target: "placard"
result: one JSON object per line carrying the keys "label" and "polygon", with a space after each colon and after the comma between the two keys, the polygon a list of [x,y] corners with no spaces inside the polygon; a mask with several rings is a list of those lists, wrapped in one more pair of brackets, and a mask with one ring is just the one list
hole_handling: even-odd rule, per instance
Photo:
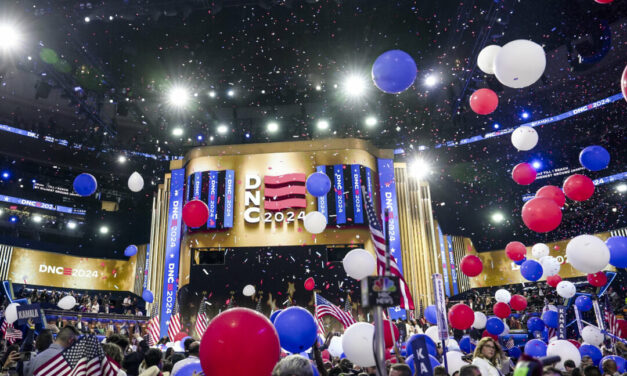
{"label": "placard", "polygon": [[21,305],[17,306],[17,319],[18,317],[17,323],[20,325],[26,324],[30,318],[32,322],[37,324],[42,323],[43,313],[40,304],[36,303],[35,304]]}
{"label": "placard", "polygon": [[409,343],[411,345],[412,353],[414,357],[414,363],[415,375],[426,376],[433,376],[433,371],[425,338],[424,336],[414,336]]}
{"label": "placard", "polygon": [[443,279],[441,274],[436,273],[432,275],[433,286],[435,295],[435,301],[437,320],[437,324],[438,328],[439,336],[442,340],[448,340],[449,336],[448,328],[448,324],[446,316],[447,312],[445,298],[445,293],[444,288]]}

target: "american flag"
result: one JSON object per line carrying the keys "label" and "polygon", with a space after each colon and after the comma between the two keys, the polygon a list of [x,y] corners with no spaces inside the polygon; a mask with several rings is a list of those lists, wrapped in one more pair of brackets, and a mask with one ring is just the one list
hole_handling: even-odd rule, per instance
{"label": "american flag", "polygon": [[[547,327],[548,333],[548,337],[547,339],[549,340],[557,335],[557,329],[555,328]],[[545,299],[545,306],[543,307],[542,314],[543,314],[547,311],[549,311],[548,302],[548,301],[549,300]]]}
{"label": "american flag", "polygon": [[200,303],[200,307],[198,312],[195,326],[195,330],[199,338],[203,338],[202,337],[208,326],[209,322],[206,311],[206,300],[204,297]]}
{"label": "american flag", "polygon": [[11,344],[23,338],[23,334],[21,330],[15,329],[12,324],[8,324],[5,335],[5,339]]}
{"label": "american flag", "polygon": [[512,337],[511,337],[505,342],[505,346],[507,350],[509,350],[513,348],[515,344],[515,343]]}
{"label": "american flag", "polygon": [[319,330],[322,326],[322,317],[326,315],[330,315],[334,317],[341,322],[344,328],[348,327],[356,322],[352,315],[352,313],[344,311],[337,306],[331,303],[327,300],[318,294],[315,294],[315,312],[318,323]]}
{"label": "american flag", "polygon": [[168,324],[168,336],[170,340],[170,341],[174,341],[174,339],[181,329],[180,314],[179,312],[178,301],[175,304],[174,310],[170,318],[170,320]]}
{"label": "american flag", "polygon": [[[607,323],[607,332],[611,334],[620,338],[621,334],[620,326],[618,320],[616,316],[610,308],[608,304],[606,304],[604,314],[604,318]],[[612,338],[612,342],[615,343],[615,338]]]}
{"label": "american flag", "polygon": [[[377,218],[371,196],[367,192],[366,188],[362,187],[365,207],[366,209],[371,237],[375,248],[377,259],[377,269],[380,276],[385,275],[386,261],[386,243],[382,228]],[[390,271],[392,275],[399,277],[400,285],[400,289],[402,297],[400,304],[401,308],[412,310],[415,308],[411,294],[393,255],[390,253]]]}
{"label": "american flag", "polygon": [[76,342],[49,360],[34,371],[34,376],[48,376],[52,375],[59,376],[116,376],[120,369],[119,365],[105,354],[96,336],[90,335],[81,338]]}
{"label": "american flag", "polygon": [[149,335],[149,342],[148,342],[150,346],[155,346],[159,342],[160,338],[160,322],[158,304],[153,304],[152,310],[152,314],[147,326],[147,331]]}

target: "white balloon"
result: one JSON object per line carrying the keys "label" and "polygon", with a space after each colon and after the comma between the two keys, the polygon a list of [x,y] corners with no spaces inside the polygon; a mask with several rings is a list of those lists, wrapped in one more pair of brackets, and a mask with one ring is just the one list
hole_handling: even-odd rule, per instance
{"label": "white balloon", "polygon": [[243,289],[243,295],[246,296],[251,296],[255,294],[255,288],[254,286],[249,284],[250,285],[246,285]]}
{"label": "white balloon", "polygon": [[373,273],[376,265],[376,261],[370,252],[363,249],[354,249],[347,253],[342,262],[347,275],[357,280],[360,280],[365,278]]}
{"label": "white balloon", "polygon": [[462,359],[463,354],[459,352],[453,351],[449,352],[448,353],[447,351],[446,358],[448,365],[448,371],[450,376],[457,372],[465,365],[469,364]]}
{"label": "white balloon", "polygon": [[340,337],[335,336],[331,338],[329,345],[328,350],[331,356],[336,357],[340,357],[343,352],[344,352],[342,346],[342,338]]}
{"label": "white balloon", "polygon": [[425,335],[426,335],[433,340],[436,344],[441,342],[442,340],[439,335],[438,327],[436,326],[431,326],[425,331]]}
{"label": "white balloon", "polygon": [[562,281],[557,285],[556,290],[558,295],[564,298],[569,298],[573,297],[576,293],[576,288],[574,284],[569,281]]}
{"label": "white balloon", "polygon": [[497,45],[489,45],[482,49],[478,56],[477,60],[477,64],[480,70],[487,74],[494,74],[494,59],[501,49],[501,47]]}
{"label": "white balloon", "polygon": [[581,336],[585,342],[597,347],[602,344],[604,340],[604,336],[597,327],[591,326],[586,326],[582,331]]}
{"label": "white balloon", "polygon": [[76,300],[74,296],[68,295],[59,300],[58,304],[57,304],[59,308],[66,310],[68,310],[73,309],[76,305],[77,304]]}
{"label": "white balloon", "polygon": [[504,289],[498,289],[495,294],[495,298],[497,302],[509,303],[511,299],[511,295],[510,292]]}
{"label": "white balloon", "polygon": [[532,257],[539,260],[543,257],[548,256],[549,256],[550,250],[548,246],[546,244],[542,243],[538,243],[533,246],[531,250],[532,254]]}
{"label": "white balloon", "polygon": [[143,189],[144,185],[144,181],[142,177],[139,173],[135,171],[131,175],[128,180],[128,185],[129,189],[133,192],[139,192]]}
{"label": "white balloon", "polygon": [[543,75],[546,65],[546,57],[543,48],[539,45],[531,41],[521,39],[512,41],[504,45],[498,52],[494,58],[494,72],[499,82],[506,86],[513,88],[521,88],[529,86],[536,82]]}
{"label": "white balloon", "polygon": [[346,329],[342,338],[342,347],[347,358],[353,362],[356,365],[364,367],[368,367],[375,366],[376,363],[373,348],[374,332],[375,330],[374,325],[363,322],[357,322]]}
{"label": "white balloon", "polygon": [[608,248],[600,238],[592,235],[579,235],[568,242],[566,249],[566,254],[568,262],[576,269],[584,273],[595,273],[606,267],[610,259],[610,253]]}
{"label": "white balloon", "polygon": [[560,356],[561,360],[555,367],[565,372],[565,370],[563,362],[569,359],[574,361],[577,368],[581,363],[581,356],[576,346],[566,340],[556,340],[548,344],[547,351],[547,356]]}
{"label": "white balloon", "polygon": [[539,138],[537,133],[535,129],[531,127],[527,126],[520,126],[513,131],[511,137],[511,142],[515,148],[521,151],[527,151],[533,149],[537,144]]}
{"label": "white balloon", "polygon": [[9,324],[14,323],[17,319],[17,307],[21,304],[17,303],[11,303],[6,307],[5,312],[5,317],[7,321]]}
{"label": "white balloon", "polygon": [[556,257],[549,256],[545,256],[540,259],[540,263],[543,269],[543,276],[546,277],[555,275],[559,273],[561,267],[559,262]]}
{"label": "white balloon", "polygon": [[474,321],[472,325],[472,328],[479,329],[484,329],[486,326],[487,318],[485,314],[477,311],[478,312],[474,312]]}
{"label": "white balloon", "polygon": [[501,336],[508,335],[510,330],[510,328],[507,323],[504,322],[504,328],[503,332],[498,335]]}
{"label": "white balloon", "polygon": [[327,219],[324,214],[318,211],[314,211],[307,214],[304,219],[304,227],[309,233],[316,234],[323,232],[327,225]]}
{"label": "white balloon", "polygon": [[549,310],[554,311],[556,311],[557,313],[558,310],[556,306],[554,305],[549,304],[548,306],[547,306]]}
{"label": "white balloon", "polygon": [[458,343],[455,339],[451,338],[449,338],[446,342],[447,350],[450,351],[454,351],[461,352],[461,350]]}

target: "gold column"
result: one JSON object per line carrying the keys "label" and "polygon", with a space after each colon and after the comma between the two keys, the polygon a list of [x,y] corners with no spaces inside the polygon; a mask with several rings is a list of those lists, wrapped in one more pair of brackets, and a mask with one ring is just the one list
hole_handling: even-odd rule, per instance
{"label": "gold column", "polygon": [[428,182],[415,180],[408,175],[406,164],[402,163],[395,163],[395,174],[398,197],[399,219],[401,230],[401,239],[404,275],[418,308],[420,300],[425,305],[433,304],[433,292],[431,280],[431,274],[438,272],[437,261],[438,249],[436,245],[435,224],[432,213],[430,191]]}
{"label": "gold column", "polygon": [[[157,304],[160,311],[163,286],[164,265],[166,244],[167,226],[167,220],[171,174],[165,174],[164,184],[158,186],[158,190],[153,201],[153,214],[151,226],[150,254],[149,259],[149,275],[147,288],[153,292],[154,298],[153,304]],[[152,311],[152,305],[147,308],[150,315]]]}

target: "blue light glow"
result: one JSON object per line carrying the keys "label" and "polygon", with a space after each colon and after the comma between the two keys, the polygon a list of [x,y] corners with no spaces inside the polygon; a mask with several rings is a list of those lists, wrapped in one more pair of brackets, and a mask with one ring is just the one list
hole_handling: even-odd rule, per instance
{"label": "blue light glow", "polygon": [[2,174],[2,178],[5,179],[9,179],[11,175],[10,172],[6,171],[3,171]]}
{"label": "blue light glow", "polygon": [[493,128],[495,129],[499,129],[500,127],[501,126],[497,123],[494,123]]}
{"label": "blue light glow", "polygon": [[542,168],[542,162],[538,160],[534,160],[533,162],[532,160],[532,164],[531,162],[533,168],[537,170],[541,168]]}
{"label": "blue light glow", "polygon": [[521,115],[521,116],[523,119],[527,119],[531,116],[530,115],[528,112],[524,111]]}
{"label": "blue light glow", "polygon": [[16,216],[10,216],[9,221],[12,223],[16,223],[18,221],[18,217]]}
{"label": "blue light glow", "polygon": [[204,138],[203,135],[198,135],[197,138],[198,141],[203,141]]}

